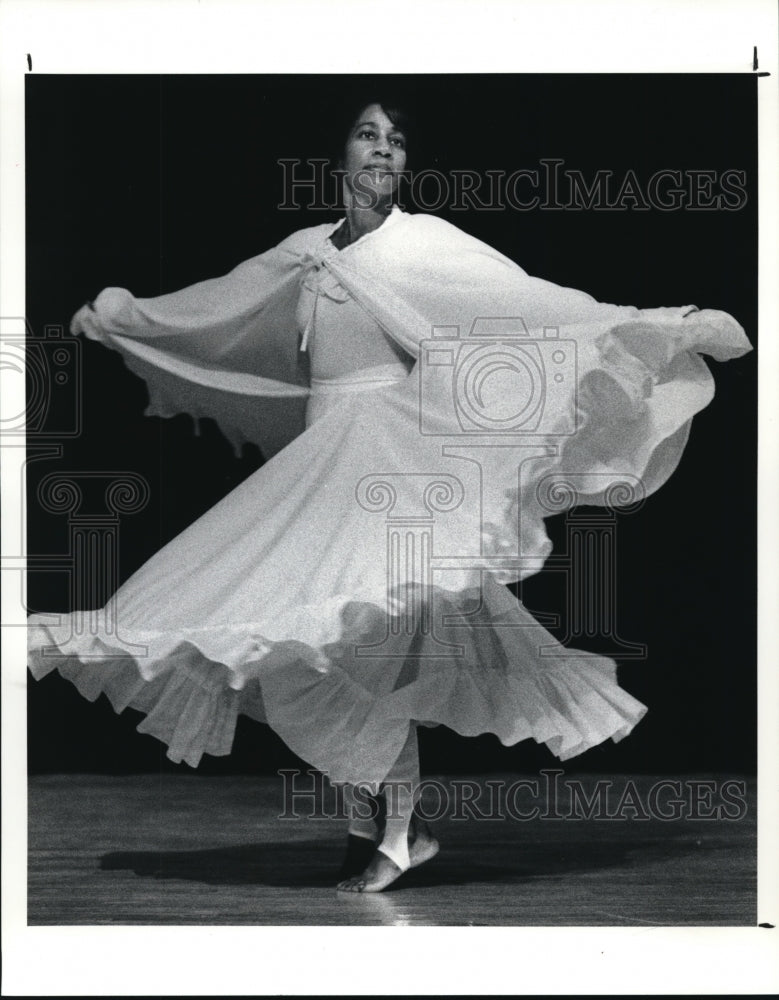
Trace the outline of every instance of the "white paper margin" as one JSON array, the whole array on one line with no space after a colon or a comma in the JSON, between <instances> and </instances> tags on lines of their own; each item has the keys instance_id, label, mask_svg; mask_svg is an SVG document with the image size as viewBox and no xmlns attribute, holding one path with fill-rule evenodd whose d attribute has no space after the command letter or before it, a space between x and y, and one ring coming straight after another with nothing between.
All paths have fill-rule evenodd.
<instances>
[{"instance_id":1,"label":"white paper margin","mask_svg":"<svg viewBox=\"0 0 779 1000\"><path fill-rule=\"evenodd\" d=\"M779 853L777 789L779 677L777 673L779 587L777 583L778 437L777 179L779 175L777 75L777 11L773 0L635 0L631 2L407 0L324 3L283 0L0 0L0 315L24 316L24 135L23 92L28 52L37 73L626 72L751 72L754 45L758 47L760 70L772 74L759 84L760 316L760 463L759 921L779 925ZM3 946L5 995L388 994L732 993L775 992L779 987L778 931L759 928L600 928L26 927L26 764L24 628L3 628ZM3 552L20 553L23 497L19 480L21 449L3 448ZM2 589L4 625L24 621L14 573ZM18 413L23 403L5 394L3 413Z\"/></svg>"}]
</instances>

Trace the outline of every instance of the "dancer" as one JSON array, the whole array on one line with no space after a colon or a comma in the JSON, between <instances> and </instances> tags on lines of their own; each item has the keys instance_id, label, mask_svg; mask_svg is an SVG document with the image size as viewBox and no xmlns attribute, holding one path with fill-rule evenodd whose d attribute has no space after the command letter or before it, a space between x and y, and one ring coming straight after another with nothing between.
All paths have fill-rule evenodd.
<instances>
[{"instance_id":1,"label":"dancer","mask_svg":"<svg viewBox=\"0 0 779 1000\"><path fill-rule=\"evenodd\" d=\"M366 99L347 132L342 160L345 217L334 223L305 228L222 277L148 300L111 287L75 315L70 329L117 350L149 386L149 414L213 416L232 443L257 442L267 463L148 561L113 596L99 631L84 630L82 610L54 624L39 614L30 618L30 667L36 678L56 667L89 699L105 692L118 712L129 706L145 713L138 729L167 743L169 758L196 766L204 753L229 754L239 712L269 724L298 755L348 789L347 803L357 806L359 789L385 801L377 817L352 813L342 891L378 892L439 849L428 827L413 814L419 782L416 726L443 724L466 736L492 732L507 746L533 737L563 760L630 731L646 708L618 686L613 660L561 648L504 585L539 571L551 549L543 518L561 510L560 490L576 487L568 503L612 504L618 488L646 496L664 483L681 458L693 416L713 399L713 379L700 354L727 361L751 349L741 326L724 313L687 307L642 310L599 303L586 294L531 277L514 262L439 218L403 212L394 202L407 159L407 119L390 101Z\"/></svg>"}]
</instances>

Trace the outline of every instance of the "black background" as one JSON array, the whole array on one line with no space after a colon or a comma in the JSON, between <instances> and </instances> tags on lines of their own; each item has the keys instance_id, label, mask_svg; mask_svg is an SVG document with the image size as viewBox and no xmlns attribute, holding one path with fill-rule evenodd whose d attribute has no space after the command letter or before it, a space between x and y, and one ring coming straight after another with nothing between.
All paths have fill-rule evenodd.
<instances>
[{"instance_id":1,"label":"black background","mask_svg":"<svg viewBox=\"0 0 779 1000\"><path fill-rule=\"evenodd\" d=\"M747 201L738 211L439 211L435 212L515 259L530 273L585 290L600 300L643 307L690 304L731 312L755 344L757 309L756 78L747 76L677 75L330 77L286 76L27 76L27 311L36 334L48 324L67 326L71 313L105 286L118 285L149 297L225 272L297 229L336 218L337 212L277 211L283 196L279 158L330 155L346 107L359 98L398 93L416 119L409 149L410 169L537 170L539 158L559 157L590 179L598 169L612 170L617 181L631 168L643 182L657 169L745 170ZM595 748L565 765L566 771L665 772L754 770L756 754L755 577L756 529L756 363L754 354L714 368L718 394L695 420L689 444L675 476L639 512L619 518L618 627L623 638L648 644L648 660L620 664L620 683L651 709L628 740ZM54 470L128 470L144 475L152 491L147 509L121 522L121 580L254 470L262 457L250 448L238 460L212 424L197 438L188 418L144 418L146 390L114 353L83 341L83 433L63 442L63 459L31 464L28 487L31 498L42 476ZM140 715L129 710L117 718L104 698L91 705L56 674L29 685L29 771L189 771L166 760L163 745L134 731ZM441 728L421 731L422 772L524 771L557 764L545 747L527 743L504 749L493 736L467 740ZM198 771L209 773L274 771L300 762L268 728L241 718L230 758L205 758ZM30 554L62 553L67 545L67 520L42 511L31 499L28 522ZM30 610L69 611L60 574L32 572L27 586ZM549 573L524 584L522 598L535 611L561 611L561 594ZM551 537L562 540L562 518L548 521Z\"/></svg>"}]
</instances>

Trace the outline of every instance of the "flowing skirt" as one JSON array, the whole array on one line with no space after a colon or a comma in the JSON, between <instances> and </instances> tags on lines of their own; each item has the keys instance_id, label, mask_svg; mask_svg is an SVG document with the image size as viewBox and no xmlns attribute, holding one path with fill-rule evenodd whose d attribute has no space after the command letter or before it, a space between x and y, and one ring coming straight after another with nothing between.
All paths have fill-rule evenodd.
<instances>
[{"instance_id":1,"label":"flowing skirt","mask_svg":"<svg viewBox=\"0 0 779 1000\"><path fill-rule=\"evenodd\" d=\"M616 503L639 499L663 484L680 459L693 415L713 398L712 376L692 345L676 339L648 356L646 340L603 336L589 356L579 351L579 392L555 422L528 438L486 439L464 433L445 381L425 382L418 365L410 374L387 366L327 385L314 383L307 430L141 567L100 612L80 611L58 617L33 615L30 620L30 668L36 679L56 668L92 701L104 692L117 712L131 706L145 714L137 729L165 742L169 758L196 766L204 754L229 754L237 718L242 713L270 725L291 749L334 781L380 783L402 750L411 722L446 726L467 737L492 732L506 746L532 737L564 761L608 739L624 738L646 709L618 685L613 660L561 647L504 585L538 571L551 551L543 519L575 503Z\"/></svg>"}]
</instances>

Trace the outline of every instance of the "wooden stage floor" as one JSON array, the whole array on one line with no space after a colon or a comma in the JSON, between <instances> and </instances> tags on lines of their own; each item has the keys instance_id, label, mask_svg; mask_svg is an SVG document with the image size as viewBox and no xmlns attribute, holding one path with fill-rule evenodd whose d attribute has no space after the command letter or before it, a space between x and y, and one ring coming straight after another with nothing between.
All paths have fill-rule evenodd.
<instances>
[{"instance_id":1,"label":"wooden stage floor","mask_svg":"<svg viewBox=\"0 0 779 1000\"><path fill-rule=\"evenodd\" d=\"M334 891L346 829L344 819L279 819L283 806L280 777L209 777L169 774L124 776L52 775L31 777L29 784L29 925L356 925L715 926L754 925L756 918L756 819L754 782L747 782L746 814L737 819L660 819L654 812L644 819L458 819L448 816L432 824L443 849L433 861L403 876L390 891L376 895L347 895ZM644 804L656 778L641 776L633 779ZM576 777L589 788L605 776ZM677 776L684 786L707 776ZM628 778L611 778L618 793ZM522 776L504 776L508 785Z\"/></svg>"}]
</instances>

